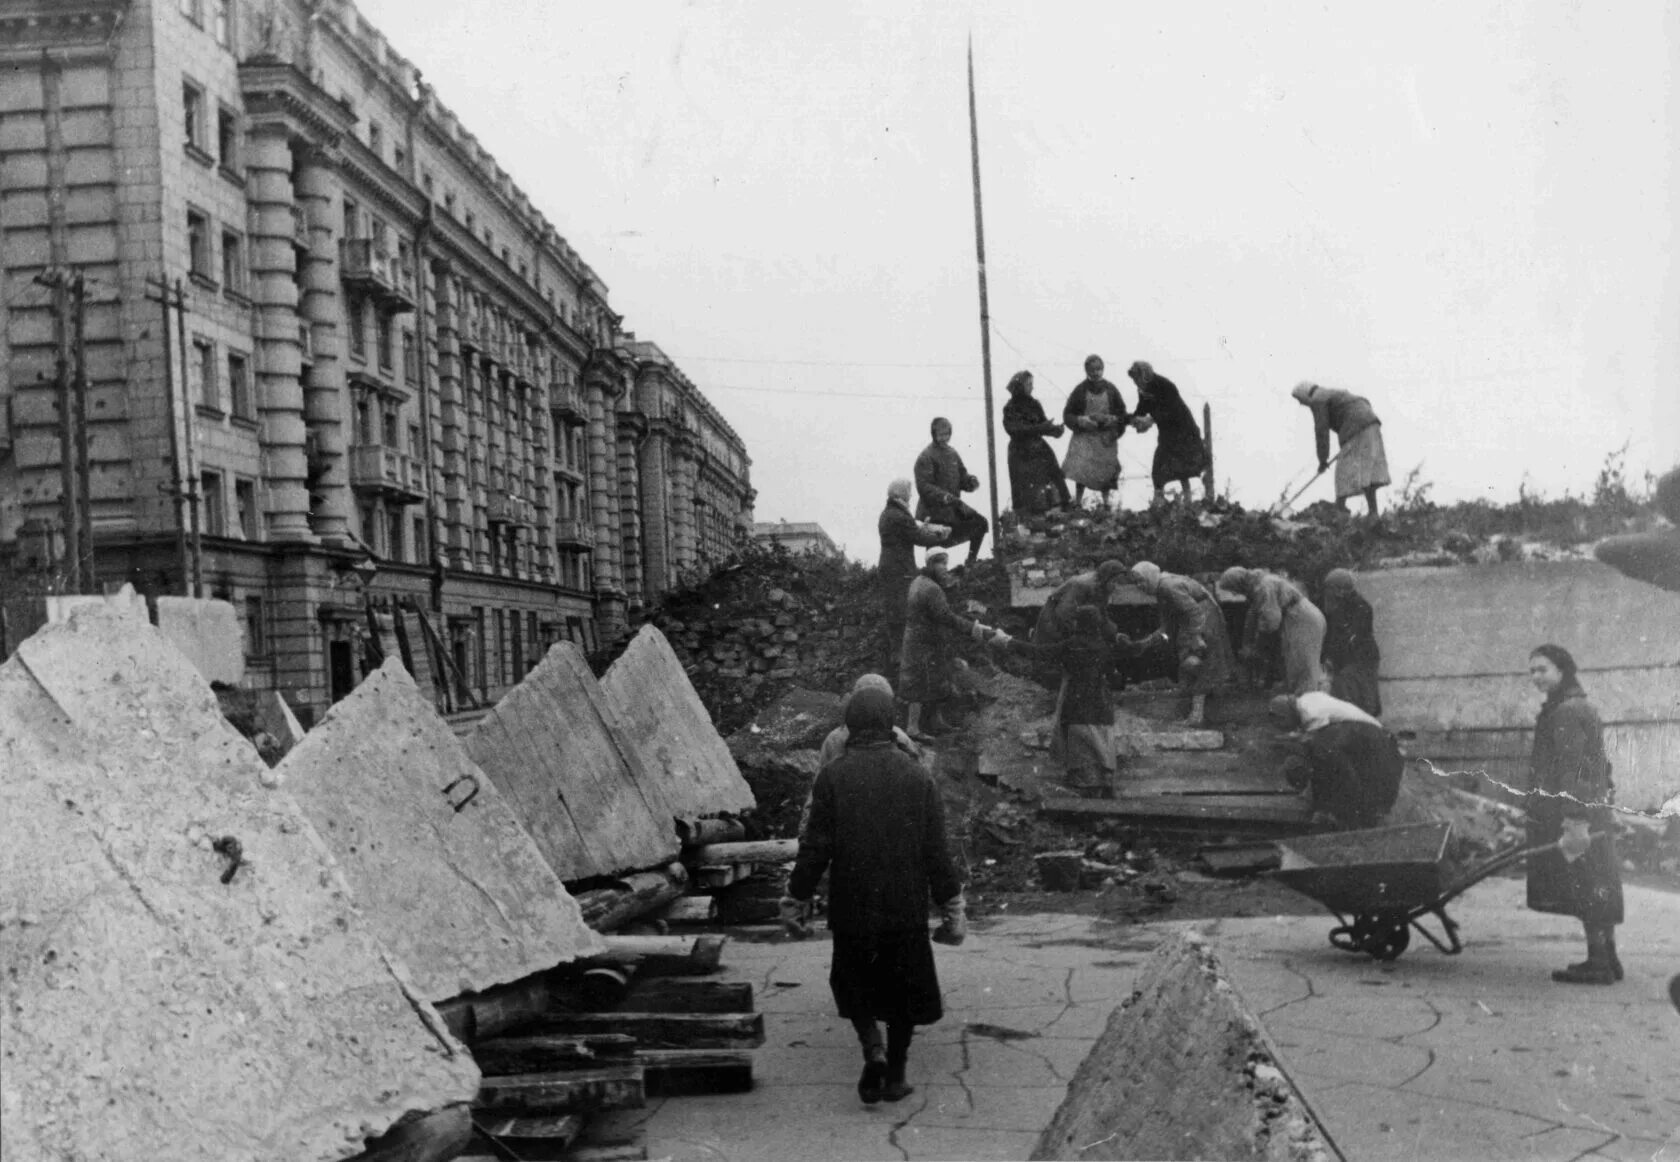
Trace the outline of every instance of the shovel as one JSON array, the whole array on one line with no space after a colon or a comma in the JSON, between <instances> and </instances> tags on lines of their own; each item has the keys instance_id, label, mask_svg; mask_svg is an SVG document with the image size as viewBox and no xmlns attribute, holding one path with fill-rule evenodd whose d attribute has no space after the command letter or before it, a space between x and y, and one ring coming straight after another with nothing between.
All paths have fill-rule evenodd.
<instances>
[{"instance_id":1,"label":"shovel","mask_svg":"<svg viewBox=\"0 0 1680 1162\"><path fill-rule=\"evenodd\" d=\"M1344 449L1338 449L1312 477L1292 496L1276 505L1268 512L1268 516L1277 516L1286 511L1338 460Z\"/></svg>"}]
</instances>

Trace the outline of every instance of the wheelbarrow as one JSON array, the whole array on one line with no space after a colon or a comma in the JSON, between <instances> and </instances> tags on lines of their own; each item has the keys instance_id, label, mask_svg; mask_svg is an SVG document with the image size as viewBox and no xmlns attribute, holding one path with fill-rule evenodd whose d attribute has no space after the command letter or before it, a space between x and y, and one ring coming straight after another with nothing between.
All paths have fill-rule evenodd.
<instances>
[{"instance_id":1,"label":"wheelbarrow","mask_svg":"<svg viewBox=\"0 0 1680 1162\"><path fill-rule=\"evenodd\" d=\"M1445 912L1446 905L1472 886L1534 854L1556 847L1556 842L1533 847L1513 846L1451 877L1444 856L1452 825L1442 822L1316 835L1278 841L1282 863L1271 875L1290 888L1324 904L1341 923L1329 933L1330 943L1336 948L1386 961L1394 960L1409 947L1411 931L1417 931L1445 955L1462 952L1457 923ZM1440 938L1420 921L1433 915L1441 931Z\"/></svg>"}]
</instances>

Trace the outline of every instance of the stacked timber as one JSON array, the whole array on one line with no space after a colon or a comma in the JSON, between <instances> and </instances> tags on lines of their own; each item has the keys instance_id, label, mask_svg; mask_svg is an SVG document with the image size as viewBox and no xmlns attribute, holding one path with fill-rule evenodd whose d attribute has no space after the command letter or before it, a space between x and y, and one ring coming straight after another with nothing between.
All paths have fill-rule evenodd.
<instances>
[{"instance_id":1,"label":"stacked timber","mask_svg":"<svg viewBox=\"0 0 1680 1162\"><path fill-rule=\"evenodd\" d=\"M452 1032L468 1045L484 1077L471 1112L476 1135L492 1144L496 1156L528 1158L576 1157L591 1115L642 1106L649 1097L742 1092L752 1087L752 1050L764 1042L764 1024L749 983L717 980L725 938L714 935L694 936L608 936L600 953L508 986L442 1003L437 1009ZM635 1156L636 1143L620 1143L618 1158Z\"/></svg>"}]
</instances>

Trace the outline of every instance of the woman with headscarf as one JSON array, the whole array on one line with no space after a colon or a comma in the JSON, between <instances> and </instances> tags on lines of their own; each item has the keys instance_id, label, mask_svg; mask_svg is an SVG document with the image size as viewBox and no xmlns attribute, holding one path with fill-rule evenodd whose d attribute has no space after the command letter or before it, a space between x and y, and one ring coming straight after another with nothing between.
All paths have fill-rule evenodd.
<instances>
[{"instance_id":1,"label":"woman with headscarf","mask_svg":"<svg viewBox=\"0 0 1680 1162\"><path fill-rule=\"evenodd\" d=\"M1345 510L1347 498L1363 494L1367 500L1369 515L1375 518L1378 509L1377 490L1390 482L1380 421L1366 398L1344 390L1327 388L1304 381L1292 389L1292 396L1313 414L1318 467L1321 474L1329 468L1329 434L1333 429L1337 433L1339 449L1336 459L1335 487L1337 506Z\"/></svg>"},{"instance_id":2,"label":"woman with headscarf","mask_svg":"<svg viewBox=\"0 0 1680 1162\"><path fill-rule=\"evenodd\" d=\"M1325 577L1323 589L1326 627L1321 660L1329 671L1331 695L1358 707L1374 717L1381 716L1381 703L1378 685L1380 651L1374 635L1372 606L1357 590L1354 576L1348 569L1332 569Z\"/></svg>"},{"instance_id":3,"label":"woman with headscarf","mask_svg":"<svg viewBox=\"0 0 1680 1162\"><path fill-rule=\"evenodd\" d=\"M929 547L940 545L951 531L947 526L917 520L910 510L911 480L898 478L889 485L887 502L878 519L878 532L881 543L877 580L887 639L886 655L889 670L895 671L905 620L909 586L917 571L914 549L918 546Z\"/></svg>"},{"instance_id":4,"label":"woman with headscarf","mask_svg":"<svg viewBox=\"0 0 1680 1162\"><path fill-rule=\"evenodd\" d=\"M1135 563L1130 572L1142 592L1156 599L1161 625L1156 635L1174 645L1178 660L1178 678L1182 689L1190 695L1190 709L1184 725L1196 728L1204 724L1207 694L1229 682L1237 670L1224 617L1218 601L1195 579L1165 572L1149 561Z\"/></svg>"},{"instance_id":5,"label":"woman with headscarf","mask_svg":"<svg viewBox=\"0 0 1680 1162\"><path fill-rule=\"evenodd\" d=\"M1076 484L1074 504L1081 504L1087 487L1101 491L1104 508L1108 507L1111 493L1118 485L1121 472L1118 454L1118 442L1128 424L1129 412L1117 388L1103 377L1104 363L1100 356L1090 355L1085 362L1086 379L1072 390L1064 407L1063 422L1073 433L1062 466L1063 474Z\"/></svg>"},{"instance_id":6,"label":"woman with headscarf","mask_svg":"<svg viewBox=\"0 0 1680 1162\"><path fill-rule=\"evenodd\" d=\"M1579 683L1576 662L1566 649L1547 643L1531 652L1528 669L1531 682L1546 697L1536 721L1531 761L1531 784L1526 803L1529 846L1558 842L1559 847L1527 858L1527 907L1537 911L1574 916L1582 921L1588 948L1587 959L1551 973L1555 982L1608 985L1624 977L1615 944L1614 928L1624 920L1623 896L1611 822L1612 769L1604 749L1602 720Z\"/></svg>"},{"instance_id":7,"label":"woman with headscarf","mask_svg":"<svg viewBox=\"0 0 1680 1162\"><path fill-rule=\"evenodd\" d=\"M932 742L931 734L947 732L954 727L942 718L941 706L953 696L954 642L957 635L968 635L977 643L1008 644L1009 636L951 610L944 588L950 581L947 553L941 549L928 553L926 564L909 588L899 676L899 696L908 704L906 730L912 740L923 743Z\"/></svg>"},{"instance_id":8,"label":"woman with headscarf","mask_svg":"<svg viewBox=\"0 0 1680 1162\"><path fill-rule=\"evenodd\" d=\"M1181 500L1188 505L1191 496L1190 483L1207 469L1207 452L1200 430L1173 381L1157 374L1149 363L1137 360L1127 372L1138 389L1138 399L1133 414L1133 425L1140 433L1153 426L1157 432L1157 445L1152 464L1152 480L1156 503L1165 500L1164 487L1171 480L1181 484Z\"/></svg>"},{"instance_id":9,"label":"woman with headscarf","mask_svg":"<svg viewBox=\"0 0 1680 1162\"><path fill-rule=\"evenodd\" d=\"M1040 403L1033 395L1034 380L1031 371L1016 372L1008 382L1009 401L1005 404L1002 415L1004 428L1009 437L1007 460L1011 486L1011 507L1018 514L1037 513L1072 503L1057 458L1047 439L1059 438L1064 432L1063 426L1049 421Z\"/></svg>"},{"instance_id":10,"label":"woman with headscarf","mask_svg":"<svg viewBox=\"0 0 1680 1162\"><path fill-rule=\"evenodd\" d=\"M953 430L950 420L937 416L930 424L931 443L919 454L913 469L918 496L916 517L946 526L950 531L941 543L943 548L969 542L968 563L974 562L989 528L988 521L960 498L960 493L977 490L979 479L968 472L959 453L950 446Z\"/></svg>"},{"instance_id":11,"label":"woman with headscarf","mask_svg":"<svg viewBox=\"0 0 1680 1162\"><path fill-rule=\"evenodd\" d=\"M1233 566L1221 574L1216 588L1245 597L1248 603L1241 657L1252 665L1258 659L1262 637L1277 641L1282 656L1287 692L1298 695L1323 689L1323 676L1320 661L1325 630L1325 617L1295 585L1281 577L1261 570Z\"/></svg>"},{"instance_id":12,"label":"woman with headscarf","mask_svg":"<svg viewBox=\"0 0 1680 1162\"><path fill-rule=\"evenodd\" d=\"M783 921L794 934L803 934L814 892L825 871L829 875L828 922L833 935L830 986L840 1016L854 1025L865 1060L857 1091L865 1104L900 1101L914 1090L906 1081L907 1055L915 1025L932 1024L943 1016L941 993L927 925L930 901L942 911L942 923L932 939L959 945L966 935L966 916L960 881L947 844L943 799L930 773L892 744L892 697L876 688L853 693L845 715L849 735L844 753L820 771L813 785L811 808L781 908Z\"/></svg>"}]
</instances>

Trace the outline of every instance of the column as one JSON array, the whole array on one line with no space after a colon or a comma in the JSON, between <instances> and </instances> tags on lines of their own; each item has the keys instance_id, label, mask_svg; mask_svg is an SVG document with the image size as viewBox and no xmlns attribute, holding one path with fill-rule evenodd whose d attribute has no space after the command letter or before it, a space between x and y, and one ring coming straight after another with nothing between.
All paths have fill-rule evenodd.
<instances>
[{"instance_id":1,"label":"column","mask_svg":"<svg viewBox=\"0 0 1680 1162\"><path fill-rule=\"evenodd\" d=\"M647 599L642 562L642 527L637 446L646 430L647 421L641 413L627 410L618 412L617 443L617 487L620 515L620 540L622 585L630 605L638 608Z\"/></svg>"},{"instance_id":2,"label":"column","mask_svg":"<svg viewBox=\"0 0 1680 1162\"><path fill-rule=\"evenodd\" d=\"M444 502L442 515L443 535L439 544L449 568L465 569L471 566L472 503L467 481L468 421L463 380L464 362L459 340L462 299L460 284L447 263L439 261L433 264L435 293L434 316L437 338L437 393L441 432L441 477Z\"/></svg>"},{"instance_id":3,"label":"column","mask_svg":"<svg viewBox=\"0 0 1680 1162\"><path fill-rule=\"evenodd\" d=\"M672 587L671 535L669 509L667 502L668 420L650 420L651 430L643 445L639 463L639 491L642 521L643 581L644 599L651 600Z\"/></svg>"},{"instance_id":4,"label":"column","mask_svg":"<svg viewBox=\"0 0 1680 1162\"><path fill-rule=\"evenodd\" d=\"M698 563L698 531L696 527L694 436L686 430L681 430L674 435L672 443L672 519L675 568L679 570L693 569Z\"/></svg>"},{"instance_id":5,"label":"column","mask_svg":"<svg viewBox=\"0 0 1680 1162\"><path fill-rule=\"evenodd\" d=\"M301 292L300 316L310 333L313 358L302 378L304 413L316 475L312 490L321 498L310 519L315 534L328 544L348 543L352 505L348 476L348 394L343 352L343 299L337 261L336 213L341 197L341 185L331 155L317 148L293 145L298 164L294 192L308 230L309 248L301 257L298 281Z\"/></svg>"},{"instance_id":6,"label":"column","mask_svg":"<svg viewBox=\"0 0 1680 1162\"><path fill-rule=\"evenodd\" d=\"M264 455L269 540L312 543L316 539L309 522L304 394L300 379L301 364L293 216L292 157L288 135L283 126L258 122L247 139L247 197L251 213L251 277L255 319L255 379L261 444Z\"/></svg>"}]
</instances>

